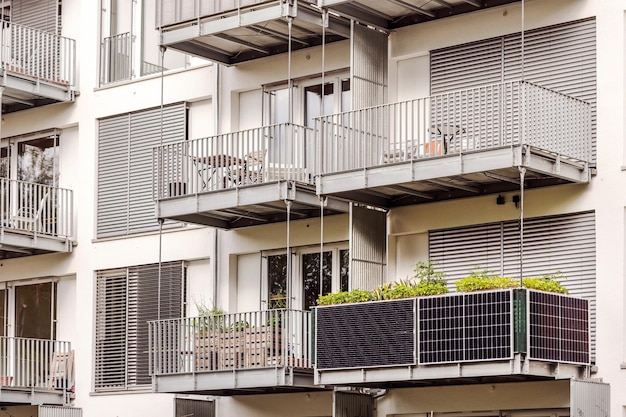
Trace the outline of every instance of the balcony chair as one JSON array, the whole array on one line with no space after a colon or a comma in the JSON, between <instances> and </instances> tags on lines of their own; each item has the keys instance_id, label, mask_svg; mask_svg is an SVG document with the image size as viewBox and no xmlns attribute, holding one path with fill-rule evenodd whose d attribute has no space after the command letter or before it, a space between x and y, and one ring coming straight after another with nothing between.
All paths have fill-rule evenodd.
<instances>
[{"instance_id":1,"label":"balcony chair","mask_svg":"<svg viewBox=\"0 0 626 417\"><path fill-rule=\"evenodd\" d=\"M74 350L67 352L57 352L53 354L50 366L50 371L49 388L52 390L59 389L69 391L73 390L74 372Z\"/></svg>"},{"instance_id":2,"label":"balcony chair","mask_svg":"<svg viewBox=\"0 0 626 417\"><path fill-rule=\"evenodd\" d=\"M46 222L52 220L50 217L50 191L46 191L36 206L26 205L19 208L15 216L13 217L12 222L14 228L31 232L42 233L46 232Z\"/></svg>"},{"instance_id":3,"label":"balcony chair","mask_svg":"<svg viewBox=\"0 0 626 417\"><path fill-rule=\"evenodd\" d=\"M266 150L259 150L248 152L244 158L242 164L239 166L233 166L233 168L229 170L224 180L224 188L227 188L228 183L235 185L242 185L259 184L263 182L264 162Z\"/></svg>"}]
</instances>

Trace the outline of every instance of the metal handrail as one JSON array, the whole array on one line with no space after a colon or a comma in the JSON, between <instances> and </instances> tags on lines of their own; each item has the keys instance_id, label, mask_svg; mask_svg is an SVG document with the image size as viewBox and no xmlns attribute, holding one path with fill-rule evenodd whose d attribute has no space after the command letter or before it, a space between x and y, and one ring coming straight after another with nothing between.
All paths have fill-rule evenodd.
<instances>
[{"instance_id":1,"label":"metal handrail","mask_svg":"<svg viewBox=\"0 0 626 417\"><path fill-rule=\"evenodd\" d=\"M76 86L76 45L75 40L44 31L9 22L1 22L0 64L5 71L23 76L35 78L41 81L62 85L72 88Z\"/></svg>"},{"instance_id":2,"label":"metal handrail","mask_svg":"<svg viewBox=\"0 0 626 417\"><path fill-rule=\"evenodd\" d=\"M132 75L132 37L130 32L120 34L104 38L101 44L100 73L100 84L106 84L121 81L130 80Z\"/></svg>"},{"instance_id":3,"label":"metal handrail","mask_svg":"<svg viewBox=\"0 0 626 417\"><path fill-rule=\"evenodd\" d=\"M73 191L52 186L15 180L0 177L0 230L11 230L29 234L61 238L73 238Z\"/></svg>"},{"instance_id":4,"label":"metal handrail","mask_svg":"<svg viewBox=\"0 0 626 417\"><path fill-rule=\"evenodd\" d=\"M0 385L21 388L34 388L48 390L62 390L66 392L74 387L73 356L70 342L64 341L42 339L1 336L0 341Z\"/></svg>"},{"instance_id":5,"label":"metal handrail","mask_svg":"<svg viewBox=\"0 0 626 417\"><path fill-rule=\"evenodd\" d=\"M307 311L280 309L270 310L153 321L148 322L149 329L150 351L149 367L151 375L165 375L172 374L283 367L312 368L312 326L311 313Z\"/></svg>"},{"instance_id":6,"label":"metal handrail","mask_svg":"<svg viewBox=\"0 0 626 417\"><path fill-rule=\"evenodd\" d=\"M570 160L585 163L591 161L591 107L588 103L524 81L512 81L434 95L428 97L380 105L316 118L316 132L318 172L322 174L359 169L399 162L501 148L516 145L529 145Z\"/></svg>"},{"instance_id":7,"label":"metal handrail","mask_svg":"<svg viewBox=\"0 0 626 417\"><path fill-rule=\"evenodd\" d=\"M266 126L204 138L162 145L153 149L154 197L158 200L184 195L197 194L285 180L309 184L313 184L315 174L314 168L317 164L315 160L313 129L293 124L285 123Z\"/></svg>"}]
</instances>

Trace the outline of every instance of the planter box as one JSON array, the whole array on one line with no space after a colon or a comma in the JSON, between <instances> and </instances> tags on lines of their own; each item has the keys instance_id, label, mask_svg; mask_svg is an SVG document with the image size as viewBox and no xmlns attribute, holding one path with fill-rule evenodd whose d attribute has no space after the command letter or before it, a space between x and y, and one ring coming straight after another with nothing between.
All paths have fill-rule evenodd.
<instances>
[{"instance_id":1,"label":"planter box","mask_svg":"<svg viewBox=\"0 0 626 417\"><path fill-rule=\"evenodd\" d=\"M523 289L475 292L375 302L318 307L316 315L316 368L320 370L444 364L450 363L509 360L516 354L521 353L532 359L554 362L588 364L590 360L588 301L578 298Z\"/></svg>"},{"instance_id":2,"label":"planter box","mask_svg":"<svg viewBox=\"0 0 626 417\"><path fill-rule=\"evenodd\" d=\"M213 370L271 366L278 363L277 357L281 355L282 349L282 331L281 327L265 326L251 327L232 332L222 331L216 331L208 335L197 335L194 345L195 351L195 370Z\"/></svg>"}]
</instances>

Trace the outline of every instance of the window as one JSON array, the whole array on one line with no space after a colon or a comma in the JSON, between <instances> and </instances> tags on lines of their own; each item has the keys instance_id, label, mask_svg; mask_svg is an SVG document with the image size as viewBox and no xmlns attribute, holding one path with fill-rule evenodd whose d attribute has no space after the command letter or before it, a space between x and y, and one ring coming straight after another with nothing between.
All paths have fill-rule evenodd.
<instances>
[{"instance_id":1,"label":"window","mask_svg":"<svg viewBox=\"0 0 626 417\"><path fill-rule=\"evenodd\" d=\"M98 155L97 236L102 237L122 235L157 230L158 225L154 215L154 203L152 197L152 148L161 143L161 108L156 108L112 117L99 120ZM162 143L170 143L186 139L187 112L185 103L174 104L163 108L163 123Z\"/></svg>"},{"instance_id":2,"label":"window","mask_svg":"<svg viewBox=\"0 0 626 417\"><path fill-rule=\"evenodd\" d=\"M181 261L161 264L160 292L159 288L159 265L153 264L98 271L96 275L95 386L95 391L124 390L136 387L148 386L151 382L147 352L149 348L148 326L147 321L159 319L179 318L183 316L185 270ZM157 301L160 297L160 306Z\"/></svg>"},{"instance_id":3,"label":"window","mask_svg":"<svg viewBox=\"0 0 626 417\"><path fill-rule=\"evenodd\" d=\"M292 292L293 301L292 308L308 310L317 305L317 299L320 294L324 295L337 290L348 290L349 250L339 246L326 246L320 259L319 248L300 248L295 251L292 260L292 269L294 278ZM266 258L266 267L267 275L269 308L285 308L287 304L287 254L270 254Z\"/></svg>"},{"instance_id":4,"label":"window","mask_svg":"<svg viewBox=\"0 0 626 417\"><path fill-rule=\"evenodd\" d=\"M161 54L159 44L159 32L155 25L156 7L157 2L148 0L102 0L101 25L102 29L101 46L100 81L101 85L128 80L142 76L159 73L163 70L185 68L196 62L203 63L207 61L170 49L163 55L163 65L161 65Z\"/></svg>"},{"instance_id":5,"label":"window","mask_svg":"<svg viewBox=\"0 0 626 417\"><path fill-rule=\"evenodd\" d=\"M14 179L21 181L58 187L59 169L59 134L55 132L48 134L8 138L0 141L0 177Z\"/></svg>"},{"instance_id":6,"label":"window","mask_svg":"<svg viewBox=\"0 0 626 417\"><path fill-rule=\"evenodd\" d=\"M44 279L40 282L24 284L20 282L4 283L0 285L0 336L31 338L46 340L56 340L56 282L49 279Z\"/></svg>"}]
</instances>

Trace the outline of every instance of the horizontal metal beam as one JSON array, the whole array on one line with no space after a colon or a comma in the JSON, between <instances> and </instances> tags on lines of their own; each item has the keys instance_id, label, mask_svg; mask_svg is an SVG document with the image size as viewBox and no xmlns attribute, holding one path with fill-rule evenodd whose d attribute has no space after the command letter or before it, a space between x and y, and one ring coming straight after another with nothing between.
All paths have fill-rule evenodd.
<instances>
[{"instance_id":1,"label":"horizontal metal beam","mask_svg":"<svg viewBox=\"0 0 626 417\"><path fill-rule=\"evenodd\" d=\"M402 0L388 0L398 5L406 8L420 14L433 18L437 17L436 16L435 14L429 11L411 4Z\"/></svg>"}]
</instances>

